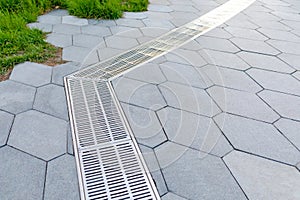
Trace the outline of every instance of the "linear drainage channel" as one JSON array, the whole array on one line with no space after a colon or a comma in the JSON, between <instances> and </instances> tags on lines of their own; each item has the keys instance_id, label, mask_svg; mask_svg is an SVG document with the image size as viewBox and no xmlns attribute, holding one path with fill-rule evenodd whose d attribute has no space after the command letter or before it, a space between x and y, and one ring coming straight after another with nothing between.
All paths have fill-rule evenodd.
<instances>
[{"instance_id":1,"label":"linear drainage channel","mask_svg":"<svg viewBox=\"0 0 300 200\"><path fill-rule=\"evenodd\" d=\"M111 80L116 78L143 64L167 53L181 46L207 32L222 24L252 4L256 0L231 0L212 11L189 23L171 31L152 41L146 43L105 61L91 66L65 77L65 85L67 96L72 135L81 195L81 199L89 199L93 200L100 199L160 199L159 195L139 149L136 141L121 107L111 84Z\"/></svg>"}]
</instances>

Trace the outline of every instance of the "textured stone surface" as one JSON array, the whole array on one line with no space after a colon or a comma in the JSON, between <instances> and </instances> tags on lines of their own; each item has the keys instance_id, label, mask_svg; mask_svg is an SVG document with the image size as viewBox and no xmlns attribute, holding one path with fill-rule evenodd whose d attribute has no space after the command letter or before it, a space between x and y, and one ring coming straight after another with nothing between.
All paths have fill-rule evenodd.
<instances>
[{"instance_id":1,"label":"textured stone surface","mask_svg":"<svg viewBox=\"0 0 300 200\"><path fill-rule=\"evenodd\" d=\"M163 199L161 200L185 200L185 198L179 196L171 192L169 192L161 198Z\"/></svg>"},{"instance_id":2,"label":"textured stone surface","mask_svg":"<svg viewBox=\"0 0 300 200\"><path fill-rule=\"evenodd\" d=\"M225 156L224 160L226 164L231 172L243 189L249 199L256 199L260 200L267 199L296 199L300 198L300 194L299 190L300 184L300 175L298 170L294 167L288 166L275 162L251 155L244 153L235 151Z\"/></svg>"},{"instance_id":3,"label":"textured stone surface","mask_svg":"<svg viewBox=\"0 0 300 200\"><path fill-rule=\"evenodd\" d=\"M284 53L287 53L300 55L300 47L298 43L292 42L283 41L277 40L270 40L266 42L268 43L272 46Z\"/></svg>"},{"instance_id":4,"label":"textured stone surface","mask_svg":"<svg viewBox=\"0 0 300 200\"><path fill-rule=\"evenodd\" d=\"M249 39L256 40L261 40L263 41L268 39L268 38L255 30L251 29L242 28L234 27L226 27L225 30L229 32L231 34L236 37Z\"/></svg>"},{"instance_id":5,"label":"textured stone surface","mask_svg":"<svg viewBox=\"0 0 300 200\"><path fill-rule=\"evenodd\" d=\"M28 111L23 113L16 116L9 139L8 144L29 153L45 160L49 160L66 152L67 123L64 121L50 116L36 111ZM47 124L47 126L44 125Z\"/></svg>"},{"instance_id":6,"label":"textured stone surface","mask_svg":"<svg viewBox=\"0 0 300 200\"><path fill-rule=\"evenodd\" d=\"M48 35L47 36L46 42L47 40L47 42L59 47L67 47L72 45L72 35L68 35L60 33L52 33Z\"/></svg>"},{"instance_id":7,"label":"textured stone surface","mask_svg":"<svg viewBox=\"0 0 300 200\"><path fill-rule=\"evenodd\" d=\"M291 141L299 150L300 148L300 136L298 133L300 129L300 122L295 121L286 119L279 119L275 124L275 126Z\"/></svg>"},{"instance_id":8,"label":"textured stone surface","mask_svg":"<svg viewBox=\"0 0 300 200\"><path fill-rule=\"evenodd\" d=\"M83 47L70 46L70 47L65 48L63 49L63 53L62 55L64 60L77 62L81 62L87 58L92 51L91 49ZM78 53L79 52L81 53Z\"/></svg>"},{"instance_id":9,"label":"textured stone surface","mask_svg":"<svg viewBox=\"0 0 300 200\"><path fill-rule=\"evenodd\" d=\"M28 110L32 108L35 94L36 90L35 88L28 86L15 82L8 80L7 81L1 82L0 85L0 108L4 110L15 114L18 113Z\"/></svg>"},{"instance_id":10,"label":"textured stone surface","mask_svg":"<svg viewBox=\"0 0 300 200\"><path fill-rule=\"evenodd\" d=\"M68 24L81 26L84 25L88 25L88 21L89 20L80 18L73 16L63 16L62 19L62 23L64 24Z\"/></svg>"},{"instance_id":11,"label":"textured stone surface","mask_svg":"<svg viewBox=\"0 0 300 200\"><path fill-rule=\"evenodd\" d=\"M0 189L1 199L5 200L16 199L42 199L43 195L43 188L45 177L46 163L25 153L19 151L10 147L4 147L0 149L0 158L1 162L0 167L0 182L1 186Z\"/></svg>"},{"instance_id":12,"label":"textured stone surface","mask_svg":"<svg viewBox=\"0 0 300 200\"><path fill-rule=\"evenodd\" d=\"M77 35L73 35L73 45L76 46L82 47L93 48L100 45L100 43L104 43L104 41L101 37L89 35L83 34L79 34Z\"/></svg>"},{"instance_id":13,"label":"textured stone surface","mask_svg":"<svg viewBox=\"0 0 300 200\"><path fill-rule=\"evenodd\" d=\"M14 116L6 112L2 111L0 111L0 142L0 146L1 146L5 145L9 135L10 131L14 118Z\"/></svg>"},{"instance_id":14,"label":"textured stone surface","mask_svg":"<svg viewBox=\"0 0 300 200\"><path fill-rule=\"evenodd\" d=\"M83 34L95 35L99 37L103 37L111 35L111 33L108 27L104 27L91 25L86 25L88 26L83 26L81 27L82 33Z\"/></svg>"},{"instance_id":15,"label":"textured stone surface","mask_svg":"<svg viewBox=\"0 0 300 200\"><path fill-rule=\"evenodd\" d=\"M50 83L51 79L52 68L48 66L30 62L26 62L15 66L10 77L11 80L13 80L30 85L38 87L46 84Z\"/></svg>"},{"instance_id":16,"label":"textured stone surface","mask_svg":"<svg viewBox=\"0 0 300 200\"><path fill-rule=\"evenodd\" d=\"M134 39L130 38L126 38L118 36L111 36L113 37L109 37L105 39L105 41L108 47L110 47L118 49L128 49L138 45L138 42Z\"/></svg>"},{"instance_id":17,"label":"textured stone surface","mask_svg":"<svg viewBox=\"0 0 300 200\"><path fill-rule=\"evenodd\" d=\"M196 39L201 46L203 46L203 48L205 48L213 50L222 51L226 52L235 53L241 50L228 40L224 39L210 37L204 36L202 37L198 37L200 38Z\"/></svg>"},{"instance_id":18,"label":"textured stone surface","mask_svg":"<svg viewBox=\"0 0 300 200\"><path fill-rule=\"evenodd\" d=\"M65 199L79 200L80 199L79 195L78 184L76 169L75 162L75 158L72 156L68 155L64 155L64 156L57 158L53 160L48 163L46 180L45 189L44 199L48 200Z\"/></svg>"},{"instance_id":19,"label":"textured stone surface","mask_svg":"<svg viewBox=\"0 0 300 200\"><path fill-rule=\"evenodd\" d=\"M66 76L80 69L81 68L79 64L78 63L70 62L68 63L56 66L53 68L52 77L52 83L63 86L64 85L63 80L64 76Z\"/></svg>"}]
</instances>

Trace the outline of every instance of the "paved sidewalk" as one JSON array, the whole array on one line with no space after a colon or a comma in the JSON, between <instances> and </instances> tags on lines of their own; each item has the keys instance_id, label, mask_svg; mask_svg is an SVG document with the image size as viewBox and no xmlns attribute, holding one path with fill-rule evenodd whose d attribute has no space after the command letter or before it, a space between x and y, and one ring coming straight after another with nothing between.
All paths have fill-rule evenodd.
<instances>
[{"instance_id":1,"label":"paved sidewalk","mask_svg":"<svg viewBox=\"0 0 300 200\"><path fill-rule=\"evenodd\" d=\"M262 0L256 2L245 11L226 23L180 48L134 70L114 82L114 87L143 153L163 200L194 199L300 199L300 134L300 3L296 0ZM148 12L138 13L126 13L124 18L117 20L93 20L79 19L69 15L65 10L56 10L40 17L38 22L28 25L49 32L46 41L63 48L63 59L71 62L53 68L48 66L28 62L15 66L9 81L0 82L0 199L79 199L78 186L64 91L62 77L88 65L101 61L154 38L174 28L190 21L213 9L226 1L178 0L152 0Z\"/></svg>"}]
</instances>

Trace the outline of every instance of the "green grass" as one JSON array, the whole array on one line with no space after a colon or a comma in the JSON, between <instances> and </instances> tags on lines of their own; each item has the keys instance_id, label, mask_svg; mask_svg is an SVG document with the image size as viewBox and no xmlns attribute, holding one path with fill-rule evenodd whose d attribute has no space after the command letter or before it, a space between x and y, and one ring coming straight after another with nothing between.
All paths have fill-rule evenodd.
<instances>
[{"instance_id":1,"label":"green grass","mask_svg":"<svg viewBox=\"0 0 300 200\"><path fill-rule=\"evenodd\" d=\"M102 19L112 19L121 18L123 11L129 11L134 12L147 10L148 0L0 0L0 75L6 73L8 69L19 63L27 61L42 62L51 57L54 57L56 52L56 48L44 41L45 35L46 34L36 29L29 29L26 24L36 21L38 16L58 6L61 8L67 8L70 14L80 17Z\"/></svg>"}]
</instances>

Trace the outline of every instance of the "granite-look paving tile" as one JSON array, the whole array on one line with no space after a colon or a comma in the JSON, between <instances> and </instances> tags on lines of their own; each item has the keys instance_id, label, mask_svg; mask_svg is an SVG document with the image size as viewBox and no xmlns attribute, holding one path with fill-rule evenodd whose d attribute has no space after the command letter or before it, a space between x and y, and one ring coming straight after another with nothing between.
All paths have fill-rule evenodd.
<instances>
[{"instance_id":1,"label":"granite-look paving tile","mask_svg":"<svg viewBox=\"0 0 300 200\"><path fill-rule=\"evenodd\" d=\"M58 47L67 47L72 45L72 35L63 34L59 33L50 33L52 34L48 34L46 40L47 42L52 44Z\"/></svg>"},{"instance_id":2,"label":"granite-look paving tile","mask_svg":"<svg viewBox=\"0 0 300 200\"><path fill-rule=\"evenodd\" d=\"M286 20L281 20L281 24L282 23L290 27L295 30L300 30L300 21Z\"/></svg>"},{"instance_id":3,"label":"granite-look paving tile","mask_svg":"<svg viewBox=\"0 0 300 200\"><path fill-rule=\"evenodd\" d=\"M300 55L300 47L299 43L291 42L276 40L270 40L266 42L283 53L287 53Z\"/></svg>"},{"instance_id":4,"label":"granite-look paving tile","mask_svg":"<svg viewBox=\"0 0 300 200\"><path fill-rule=\"evenodd\" d=\"M249 199L265 200L268 199L299 199L300 197L299 189L300 185L300 176L299 172L296 168L272 161L252 155L236 151L229 153L224 159L224 160L231 172L238 182Z\"/></svg>"},{"instance_id":5,"label":"granite-look paving tile","mask_svg":"<svg viewBox=\"0 0 300 200\"><path fill-rule=\"evenodd\" d=\"M137 139L138 143L152 148L159 145L167 140L167 138L154 111L134 106L126 104L122 104L122 107L125 113L136 139Z\"/></svg>"},{"instance_id":6,"label":"granite-look paving tile","mask_svg":"<svg viewBox=\"0 0 300 200\"><path fill-rule=\"evenodd\" d=\"M97 26L102 26L103 27L104 26L109 27L117 25L116 24L115 20L103 19L99 20L98 21Z\"/></svg>"},{"instance_id":7,"label":"granite-look paving tile","mask_svg":"<svg viewBox=\"0 0 300 200\"><path fill-rule=\"evenodd\" d=\"M263 89L256 83L244 72L232 69L225 68L212 65L208 65L204 67L203 67L199 70L201 74L204 74L213 84L225 87L227 87L235 89L254 93L259 91Z\"/></svg>"},{"instance_id":8,"label":"granite-look paving tile","mask_svg":"<svg viewBox=\"0 0 300 200\"><path fill-rule=\"evenodd\" d=\"M300 18L299 13L290 13L278 11L274 11L276 12L272 12L272 15L276 16L282 19L297 21L300 21Z\"/></svg>"},{"instance_id":9,"label":"granite-look paving tile","mask_svg":"<svg viewBox=\"0 0 300 200\"><path fill-rule=\"evenodd\" d=\"M158 111L158 116L163 127L170 141L203 151L204 152L213 154L219 156L223 156L227 153L232 150L232 148L214 122L209 118L183 111L168 107Z\"/></svg>"},{"instance_id":10,"label":"granite-look paving tile","mask_svg":"<svg viewBox=\"0 0 300 200\"><path fill-rule=\"evenodd\" d=\"M173 12L168 13L164 12L160 12L150 11L149 10L144 14L148 17L144 19L162 19L169 20L173 19L173 18L170 13L171 13Z\"/></svg>"},{"instance_id":11,"label":"granite-look paving tile","mask_svg":"<svg viewBox=\"0 0 300 200\"><path fill-rule=\"evenodd\" d=\"M48 14L44 15L42 15L38 17L37 21L41 23L52 24L60 24L62 20L62 17L60 16L56 16Z\"/></svg>"},{"instance_id":12,"label":"granite-look paving tile","mask_svg":"<svg viewBox=\"0 0 300 200\"><path fill-rule=\"evenodd\" d=\"M218 86L214 86L208 89L208 92L212 98L216 101L223 111L251 118L268 122L273 122L277 120L279 116L259 98L254 94L246 92L223 88Z\"/></svg>"},{"instance_id":13,"label":"granite-look paving tile","mask_svg":"<svg viewBox=\"0 0 300 200\"><path fill-rule=\"evenodd\" d=\"M120 36L124 37L125 41L128 36L128 38L132 38L136 39L143 36L142 32L138 29L130 29L132 30L125 31L118 34Z\"/></svg>"},{"instance_id":14,"label":"granite-look paving tile","mask_svg":"<svg viewBox=\"0 0 300 200\"><path fill-rule=\"evenodd\" d=\"M151 175L154 181L156 187L158 191L160 196L161 196L167 193L168 191L164 178L161 171L160 170L158 171L152 172Z\"/></svg>"},{"instance_id":15,"label":"granite-look paving tile","mask_svg":"<svg viewBox=\"0 0 300 200\"><path fill-rule=\"evenodd\" d=\"M263 88L272 90L291 94L298 95L300 96L300 82L292 76L288 74L284 74L280 73L267 71L258 69L251 69L246 72L250 75L250 76L260 84Z\"/></svg>"},{"instance_id":16,"label":"granite-look paving tile","mask_svg":"<svg viewBox=\"0 0 300 200\"><path fill-rule=\"evenodd\" d=\"M293 75L294 77L300 81L300 71L296 71Z\"/></svg>"},{"instance_id":17,"label":"granite-look paving tile","mask_svg":"<svg viewBox=\"0 0 300 200\"><path fill-rule=\"evenodd\" d=\"M115 26L110 26L109 29L110 29L113 36L117 35L123 32L129 31L133 29L134 29L136 28L132 28L124 26L117 25Z\"/></svg>"},{"instance_id":18,"label":"granite-look paving tile","mask_svg":"<svg viewBox=\"0 0 300 200\"><path fill-rule=\"evenodd\" d=\"M138 44L143 44L150 41L154 39L153 37L143 36L139 38L137 38L137 41L140 43Z\"/></svg>"},{"instance_id":19,"label":"granite-look paving tile","mask_svg":"<svg viewBox=\"0 0 300 200\"><path fill-rule=\"evenodd\" d=\"M222 199L246 199L243 193L221 159L210 155L202 155L199 151L188 149L168 165L163 167L162 171L166 181L169 190L185 198L194 200L199 199L219 199L222 195ZM155 150L159 163L164 163L166 159L171 154L176 153L180 147L174 143L172 148L167 142Z\"/></svg>"},{"instance_id":20,"label":"granite-look paving tile","mask_svg":"<svg viewBox=\"0 0 300 200\"><path fill-rule=\"evenodd\" d=\"M83 26L82 25L81 30L83 34L95 35L99 37L101 37L110 36L111 34L111 33L108 27L104 27L93 25L85 25L87 26Z\"/></svg>"},{"instance_id":21,"label":"granite-look paving tile","mask_svg":"<svg viewBox=\"0 0 300 200\"><path fill-rule=\"evenodd\" d=\"M31 110L20 114L16 116L11 132L8 142L8 144L29 153L45 160L49 160L66 152L67 125L67 122L51 116L35 111Z\"/></svg>"},{"instance_id":22,"label":"granite-look paving tile","mask_svg":"<svg viewBox=\"0 0 300 200\"><path fill-rule=\"evenodd\" d=\"M53 10L48 13L49 15L58 16L65 16L69 15L67 10L61 9L55 9Z\"/></svg>"},{"instance_id":23,"label":"granite-look paving tile","mask_svg":"<svg viewBox=\"0 0 300 200\"><path fill-rule=\"evenodd\" d=\"M198 67L203 66L208 63L202 58L200 54L197 53L197 51L188 50L184 49L177 49L173 51L169 54L174 54L176 56L181 58L173 60L171 58L167 59L172 62L177 62L179 63L192 65Z\"/></svg>"},{"instance_id":24,"label":"granite-look paving tile","mask_svg":"<svg viewBox=\"0 0 300 200\"><path fill-rule=\"evenodd\" d=\"M124 50L117 49L113 48L103 47L104 48L99 48L98 51L99 57L101 62L102 61L108 59L123 52Z\"/></svg>"},{"instance_id":25,"label":"granite-look paving tile","mask_svg":"<svg viewBox=\"0 0 300 200\"><path fill-rule=\"evenodd\" d=\"M167 31L168 33L168 29L159 28L151 27L144 27L146 28L141 28L140 30L144 36L154 37L158 37L166 33Z\"/></svg>"},{"instance_id":26,"label":"granite-look paving tile","mask_svg":"<svg viewBox=\"0 0 300 200\"><path fill-rule=\"evenodd\" d=\"M148 19L144 19L143 22L147 27L163 28L164 29L173 29L176 27L169 21L171 20L162 19L156 18L158 19L152 18L146 18Z\"/></svg>"},{"instance_id":27,"label":"granite-look paving tile","mask_svg":"<svg viewBox=\"0 0 300 200\"><path fill-rule=\"evenodd\" d=\"M236 37L240 38L244 38L254 40L259 40L264 41L268 39L268 38L255 30L251 29L242 28L234 27L228 26L230 27L225 27L224 29L231 34Z\"/></svg>"},{"instance_id":28,"label":"granite-look paving tile","mask_svg":"<svg viewBox=\"0 0 300 200\"><path fill-rule=\"evenodd\" d=\"M170 15L175 19L183 19L191 21L197 18L199 16L197 15L196 14L192 12L178 11L173 11L175 12L171 12Z\"/></svg>"},{"instance_id":29,"label":"granite-look paving tile","mask_svg":"<svg viewBox=\"0 0 300 200\"><path fill-rule=\"evenodd\" d=\"M300 64L299 59L300 61L300 55L296 55L292 54L283 53L277 56L292 67L298 70L300 70Z\"/></svg>"},{"instance_id":30,"label":"granite-look paving tile","mask_svg":"<svg viewBox=\"0 0 300 200\"><path fill-rule=\"evenodd\" d=\"M155 84L159 84L167 80L160 69L158 65L158 64L151 63L147 63L127 73L125 76L126 77L139 80L142 81Z\"/></svg>"},{"instance_id":31,"label":"granite-look paving tile","mask_svg":"<svg viewBox=\"0 0 300 200\"><path fill-rule=\"evenodd\" d=\"M300 148L300 137L299 133L300 127L300 122L295 121L287 119L281 118L281 119L277 121L274 125L292 142L299 150Z\"/></svg>"},{"instance_id":32,"label":"granite-look paving tile","mask_svg":"<svg viewBox=\"0 0 300 200\"><path fill-rule=\"evenodd\" d=\"M129 19L142 19L147 18L146 14L144 13L146 12L124 12L123 15L124 18Z\"/></svg>"},{"instance_id":33,"label":"granite-look paving tile","mask_svg":"<svg viewBox=\"0 0 300 200\"><path fill-rule=\"evenodd\" d=\"M66 155L64 155L60 157L53 160L48 163L46 179L44 199L46 200L69 199L75 200L79 200L80 199L78 182L75 163L75 159L74 156Z\"/></svg>"},{"instance_id":34,"label":"granite-look paving tile","mask_svg":"<svg viewBox=\"0 0 300 200\"><path fill-rule=\"evenodd\" d=\"M88 48L83 47L71 46L63 49L62 57L64 61L65 60L68 61L81 62L90 54L92 50Z\"/></svg>"},{"instance_id":35,"label":"granite-look paving tile","mask_svg":"<svg viewBox=\"0 0 300 200\"><path fill-rule=\"evenodd\" d=\"M101 46L101 42L100 45L96 48L95 48L88 53L86 57L85 57L81 63L81 68L84 68L89 66L100 62L100 60L97 50L97 48L101 48L102 44Z\"/></svg>"},{"instance_id":36,"label":"granite-look paving tile","mask_svg":"<svg viewBox=\"0 0 300 200\"><path fill-rule=\"evenodd\" d=\"M188 199L179 196L171 192L169 192L160 199L165 200L186 200Z\"/></svg>"},{"instance_id":37,"label":"granite-look paving tile","mask_svg":"<svg viewBox=\"0 0 300 200\"><path fill-rule=\"evenodd\" d=\"M252 12L249 12L245 14L248 15L250 19L260 20L273 21L277 21L281 20L281 18L277 16L275 16L272 12L272 14L267 12L263 12L256 11Z\"/></svg>"},{"instance_id":38,"label":"granite-look paving tile","mask_svg":"<svg viewBox=\"0 0 300 200\"><path fill-rule=\"evenodd\" d=\"M194 13L192 12L196 13L199 11L192 6L190 5L170 5L170 8L174 11L178 11L190 13Z\"/></svg>"},{"instance_id":39,"label":"granite-look paving tile","mask_svg":"<svg viewBox=\"0 0 300 200\"><path fill-rule=\"evenodd\" d=\"M136 28L145 27L145 26L141 20L133 19L120 18L120 19L115 20L116 24L122 26L126 26L132 28Z\"/></svg>"},{"instance_id":40,"label":"granite-look paving tile","mask_svg":"<svg viewBox=\"0 0 300 200\"><path fill-rule=\"evenodd\" d=\"M3 111L0 111L0 142L0 146L1 146L5 145L9 135L10 131L14 118L14 116L13 115Z\"/></svg>"},{"instance_id":41,"label":"granite-look paving tile","mask_svg":"<svg viewBox=\"0 0 300 200\"><path fill-rule=\"evenodd\" d=\"M156 110L166 106L166 103L164 99L157 86L152 84L142 82L135 80L124 78L120 78L114 85L117 96L120 101L131 104L154 110Z\"/></svg>"},{"instance_id":42,"label":"granite-look paving tile","mask_svg":"<svg viewBox=\"0 0 300 200\"><path fill-rule=\"evenodd\" d=\"M149 6L148 4L148 9L149 11L160 12L171 12L174 10L171 8L169 7L171 6L161 5L150 4Z\"/></svg>"},{"instance_id":43,"label":"granite-look paving tile","mask_svg":"<svg viewBox=\"0 0 300 200\"><path fill-rule=\"evenodd\" d=\"M161 64L160 63L160 67L165 76L166 76L167 80L174 82L180 83L185 85L197 87L202 88L207 88L213 85L212 84L212 83L205 73L202 73L202 70L198 68L194 67L190 65L181 64L170 62L166 62Z\"/></svg>"},{"instance_id":44,"label":"granite-look paving tile","mask_svg":"<svg viewBox=\"0 0 300 200\"><path fill-rule=\"evenodd\" d=\"M274 30L265 28L261 28L257 30L262 33L267 36L267 37L271 39L287 41L294 42L300 42L300 38L293 34L289 32L280 30Z\"/></svg>"},{"instance_id":45,"label":"granite-look paving tile","mask_svg":"<svg viewBox=\"0 0 300 200\"><path fill-rule=\"evenodd\" d=\"M53 67L52 78L51 77L52 83L59 85L64 86L63 78L68 75L80 69L81 68L79 64L74 62L70 62L63 64Z\"/></svg>"},{"instance_id":46,"label":"granite-look paving tile","mask_svg":"<svg viewBox=\"0 0 300 200\"><path fill-rule=\"evenodd\" d=\"M211 50L207 49L203 49L202 51L199 51L200 55L205 58L205 59L209 64L214 65L226 67L235 69L240 70L245 70L250 68L251 66L248 65L248 64L235 54L218 51Z\"/></svg>"},{"instance_id":47,"label":"granite-look paving tile","mask_svg":"<svg viewBox=\"0 0 300 200\"><path fill-rule=\"evenodd\" d=\"M35 94L36 90L34 87L28 86L23 84L8 80L7 80L0 83L0 109L16 114L30 109L32 108Z\"/></svg>"},{"instance_id":48,"label":"granite-look paving tile","mask_svg":"<svg viewBox=\"0 0 300 200\"><path fill-rule=\"evenodd\" d=\"M78 35L73 35L73 45L76 46L89 48L93 48L97 46L101 43L105 43L104 42L103 38L96 36L89 35L83 34L76 34Z\"/></svg>"},{"instance_id":49,"label":"granite-look paving tile","mask_svg":"<svg viewBox=\"0 0 300 200\"><path fill-rule=\"evenodd\" d=\"M261 54L246 52L239 52L237 55L243 59L246 62L253 67L262 69L280 72L287 73L291 73L295 71L294 69L287 64L276 57L274 56L270 56Z\"/></svg>"},{"instance_id":50,"label":"granite-look paving tile","mask_svg":"<svg viewBox=\"0 0 300 200\"><path fill-rule=\"evenodd\" d=\"M37 110L65 120L69 120L66 99L65 92L63 87L52 84L51 84L44 86L37 89L36 97L34 103L33 108Z\"/></svg>"},{"instance_id":51,"label":"granite-look paving tile","mask_svg":"<svg viewBox=\"0 0 300 200\"><path fill-rule=\"evenodd\" d=\"M87 19L79 18L75 16L63 16L62 19L62 23L65 24L75 25L79 26L88 25L88 21Z\"/></svg>"},{"instance_id":52,"label":"granite-look paving tile","mask_svg":"<svg viewBox=\"0 0 300 200\"><path fill-rule=\"evenodd\" d=\"M291 13L298 13L298 10L288 6L276 5L267 5L265 6L273 11L277 11Z\"/></svg>"},{"instance_id":53,"label":"granite-look paving tile","mask_svg":"<svg viewBox=\"0 0 300 200\"><path fill-rule=\"evenodd\" d=\"M81 33L81 31L80 26L73 25L67 24L56 24L54 25L53 26L53 32L58 33L69 34L73 35L71 34L76 34Z\"/></svg>"},{"instance_id":54,"label":"granite-look paving tile","mask_svg":"<svg viewBox=\"0 0 300 200\"><path fill-rule=\"evenodd\" d=\"M27 24L28 27L32 29L38 29L42 31L47 33L52 32L52 24L36 23L31 23Z\"/></svg>"},{"instance_id":55,"label":"granite-look paving tile","mask_svg":"<svg viewBox=\"0 0 300 200\"><path fill-rule=\"evenodd\" d=\"M260 27L261 27L273 30L279 30L288 31L292 30L291 28L282 23L281 22L283 21L277 22L279 21L275 21L259 20L251 19L251 23L252 22L259 26Z\"/></svg>"},{"instance_id":56,"label":"granite-look paving tile","mask_svg":"<svg viewBox=\"0 0 300 200\"><path fill-rule=\"evenodd\" d=\"M180 47L180 49L192 50L193 51L198 51L203 48L196 40L192 40Z\"/></svg>"},{"instance_id":57,"label":"granite-look paving tile","mask_svg":"<svg viewBox=\"0 0 300 200\"><path fill-rule=\"evenodd\" d=\"M236 16L238 17L235 17L229 20L224 24L226 24L232 27L236 27L245 28L254 29L259 28L259 26L250 21L248 20L250 19L240 19L240 15L240 14Z\"/></svg>"},{"instance_id":58,"label":"granite-look paving tile","mask_svg":"<svg viewBox=\"0 0 300 200\"><path fill-rule=\"evenodd\" d=\"M186 24L190 22L191 20L192 22L192 19L178 18L173 18L175 19L171 19L170 22L174 25L176 26L174 27L178 27Z\"/></svg>"},{"instance_id":59,"label":"granite-look paving tile","mask_svg":"<svg viewBox=\"0 0 300 200\"><path fill-rule=\"evenodd\" d=\"M205 91L205 90L184 85L170 82L165 82L159 86L165 99L166 99L168 105L173 107L191 112L203 115L210 117L215 115L220 112L220 110L217 106Z\"/></svg>"},{"instance_id":60,"label":"granite-look paving tile","mask_svg":"<svg viewBox=\"0 0 300 200\"><path fill-rule=\"evenodd\" d=\"M123 50L132 48L133 47L138 45L138 41L137 43L136 39L123 37L119 36L112 36L104 39L106 43L108 48L109 47L119 49L123 49Z\"/></svg>"},{"instance_id":61,"label":"granite-look paving tile","mask_svg":"<svg viewBox=\"0 0 300 200\"><path fill-rule=\"evenodd\" d=\"M72 135L71 128L69 125L67 133L67 153L73 155L74 155L74 151L73 144Z\"/></svg>"},{"instance_id":62,"label":"granite-look paving tile","mask_svg":"<svg viewBox=\"0 0 300 200\"><path fill-rule=\"evenodd\" d=\"M282 116L288 118L298 120L300 120L300 97L280 93L276 92L268 91L265 90L258 94L265 101Z\"/></svg>"},{"instance_id":63,"label":"granite-look paving tile","mask_svg":"<svg viewBox=\"0 0 300 200\"><path fill-rule=\"evenodd\" d=\"M145 146L141 144L139 144L139 147L145 161L148 168L151 173L156 171L160 171L160 167L155 154L153 149Z\"/></svg>"},{"instance_id":64,"label":"granite-look paving tile","mask_svg":"<svg viewBox=\"0 0 300 200\"><path fill-rule=\"evenodd\" d=\"M241 150L254 154L265 157L282 162L294 165L300 161L300 152L275 128L270 124L254 120L248 119L241 117L228 114L221 114L215 117L216 122L219 126L228 139L235 148Z\"/></svg>"},{"instance_id":65,"label":"granite-look paving tile","mask_svg":"<svg viewBox=\"0 0 300 200\"><path fill-rule=\"evenodd\" d=\"M10 76L10 80L18 81L19 82L34 86L36 87L44 85L50 83L51 79L52 67L50 67L45 65L29 62L24 62L26 63L19 64L15 66Z\"/></svg>"},{"instance_id":66,"label":"granite-look paving tile","mask_svg":"<svg viewBox=\"0 0 300 200\"><path fill-rule=\"evenodd\" d=\"M234 39L230 39L233 43L243 50L246 51L259 53L272 55L276 55L280 53L280 52L265 42L261 41L252 40L240 38L232 38Z\"/></svg>"},{"instance_id":67,"label":"granite-look paving tile","mask_svg":"<svg viewBox=\"0 0 300 200\"><path fill-rule=\"evenodd\" d=\"M204 48L214 50L227 52L234 53L238 52L241 50L237 47L232 43L228 40L219 38L208 37L206 36L202 36L195 40Z\"/></svg>"},{"instance_id":68,"label":"granite-look paving tile","mask_svg":"<svg viewBox=\"0 0 300 200\"><path fill-rule=\"evenodd\" d=\"M224 30L226 29L224 28L225 29L218 27L204 34L206 35L206 36L219 38L228 39L232 38L233 37L232 34L231 34Z\"/></svg>"},{"instance_id":69,"label":"granite-look paving tile","mask_svg":"<svg viewBox=\"0 0 300 200\"><path fill-rule=\"evenodd\" d=\"M43 190L45 177L46 163L38 159L10 147L7 146L0 149L0 158L1 162L0 167L0 183L1 185L0 190L1 198L2 200L21 199L43 199Z\"/></svg>"}]
</instances>

